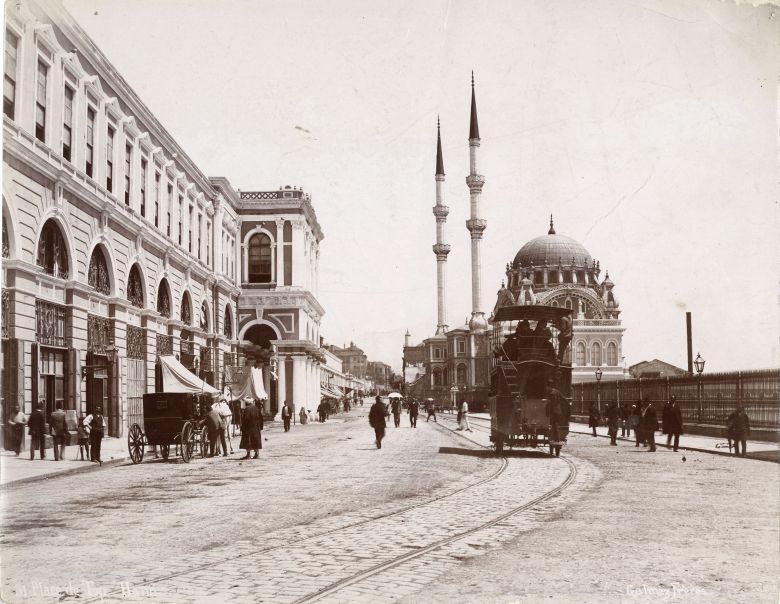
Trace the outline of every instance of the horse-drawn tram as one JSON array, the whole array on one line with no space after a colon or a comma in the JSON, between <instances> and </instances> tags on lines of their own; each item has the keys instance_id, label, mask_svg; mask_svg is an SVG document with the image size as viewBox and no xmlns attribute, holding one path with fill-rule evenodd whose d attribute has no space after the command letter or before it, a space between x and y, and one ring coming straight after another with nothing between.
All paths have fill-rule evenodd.
<instances>
[{"instance_id":1,"label":"horse-drawn tram","mask_svg":"<svg viewBox=\"0 0 780 604\"><path fill-rule=\"evenodd\" d=\"M498 454L502 454L504 447L549 447L550 454L558 455L568 436L571 384L571 362L568 350L572 332L572 310L544 305L518 305L500 307L494 315L491 342L493 350L490 399L491 439Z\"/></svg>"}]
</instances>

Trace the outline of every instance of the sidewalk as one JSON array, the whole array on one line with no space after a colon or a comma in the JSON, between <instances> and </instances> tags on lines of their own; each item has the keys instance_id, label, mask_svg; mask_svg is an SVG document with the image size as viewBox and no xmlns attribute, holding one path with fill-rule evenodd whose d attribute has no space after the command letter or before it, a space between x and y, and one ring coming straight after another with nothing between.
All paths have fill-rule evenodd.
<instances>
[{"instance_id":1,"label":"sidewalk","mask_svg":"<svg viewBox=\"0 0 780 604\"><path fill-rule=\"evenodd\" d=\"M60 461L54 461L54 452L52 448L45 449L46 458L42 461L37 450L35 454L35 459L31 461L29 448L25 448L17 458L13 451L3 451L0 455L0 487L14 486L58 476L94 470L101 468L101 464L93 462L80 460L79 448L76 444L66 447L64 459ZM126 436L122 438L104 438L101 448L102 467L109 465L114 465L129 460ZM29 438L25 445L29 446Z\"/></svg>"},{"instance_id":2,"label":"sidewalk","mask_svg":"<svg viewBox=\"0 0 780 604\"><path fill-rule=\"evenodd\" d=\"M713 437L683 434L680 438L679 450L688 450L723 455L735 455L728 449L728 440L724 437ZM747 440L748 458L780 462L780 445L776 442ZM571 422L569 431L584 434L591 434L592 430L587 424ZM656 435L655 443L659 450L666 450L666 436L658 431ZM608 438L606 426L595 429L599 437ZM617 441L634 444L635 440L632 432L631 438L625 438L618 436Z\"/></svg>"}]
</instances>

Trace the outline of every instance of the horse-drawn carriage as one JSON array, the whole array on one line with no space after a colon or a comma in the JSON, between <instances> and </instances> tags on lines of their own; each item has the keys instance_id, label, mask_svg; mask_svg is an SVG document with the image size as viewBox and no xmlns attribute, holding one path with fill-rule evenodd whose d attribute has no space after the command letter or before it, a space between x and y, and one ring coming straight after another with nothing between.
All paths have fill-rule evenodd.
<instances>
[{"instance_id":1,"label":"horse-drawn carriage","mask_svg":"<svg viewBox=\"0 0 780 604\"><path fill-rule=\"evenodd\" d=\"M131 426L128 435L128 450L133 463L140 463L143 459L146 445L158 446L163 459L168 459L172 445L185 463L189 462L194 454L207 455L209 448L208 432L204 425L205 415L214 397L209 394L171 392L143 394L144 417L142 426L136 423Z\"/></svg>"},{"instance_id":2,"label":"horse-drawn carriage","mask_svg":"<svg viewBox=\"0 0 780 604\"><path fill-rule=\"evenodd\" d=\"M524 447L549 446L550 454L558 455L568 435L571 382L571 364L567 349L571 340L571 309L542 305L502 306L494 315L491 341L493 352L490 399L491 437L497 453L501 454L505 445Z\"/></svg>"}]
</instances>

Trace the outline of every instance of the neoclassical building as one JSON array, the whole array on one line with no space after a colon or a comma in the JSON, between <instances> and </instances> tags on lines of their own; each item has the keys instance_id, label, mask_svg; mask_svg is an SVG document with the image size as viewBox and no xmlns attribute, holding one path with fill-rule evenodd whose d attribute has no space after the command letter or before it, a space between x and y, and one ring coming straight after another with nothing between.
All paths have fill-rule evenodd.
<instances>
[{"instance_id":1,"label":"neoclassical building","mask_svg":"<svg viewBox=\"0 0 780 604\"><path fill-rule=\"evenodd\" d=\"M159 389L159 355L175 354L188 369L220 388L224 385L228 368L244 362L264 362L270 399L266 412L274 413L278 397L309 405L319 398L319 322L324 311L316 299L320 230L308 195L289 187L278 191L238 193L226 179L205 176L59 2L24 1L6 3L3 132L2 238L2 422L17 403L29 414L34 402L43 401L49 414L58 402L81 415L102 404L112 435L121 435L142 413L142 394ZM261 358L254 354L260 345L271 349L271 354Z\"/></svg>"}]
</instances>

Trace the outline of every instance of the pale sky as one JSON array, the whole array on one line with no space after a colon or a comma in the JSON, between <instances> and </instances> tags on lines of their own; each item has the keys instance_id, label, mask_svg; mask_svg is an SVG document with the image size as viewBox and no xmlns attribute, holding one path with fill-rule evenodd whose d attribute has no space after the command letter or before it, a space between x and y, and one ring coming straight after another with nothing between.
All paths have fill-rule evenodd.
<instances>
[{"instance_id":1,"label":"pale sky","mask_svg":"<svg viewBox=\"0 0 780 604\"><path fill-rule=\"evenodd\" d=\"M449 326L456 327L470 314L470 241L465 225L468 212L468 127L471 69L475 71L480 130L479 171L486 177L481 211L488 224L482 244L483 311L489 315L507 263L525 242L547 232L549 215L554 213L556 232L579 240L609 273L622 309L626 365L655 358L686 367L685 311L692 311L694 350L707 360L706 372L771 367L779 363L777 83L780 31L778 9L704 0L473 1L415 1L65 0L65 5L205 174L226 176L237 189L272 190L289 183L309 192L326 237L321 245L320 299L326 310L321 332L329 343L357 342L371 358L400 369L404 333L408 327L415 343L433 334L436 324L434 181L437 113L441 115L448 218L445 241L450 244L447 299Z\"/></svg>"}]
</instances>

